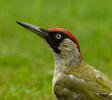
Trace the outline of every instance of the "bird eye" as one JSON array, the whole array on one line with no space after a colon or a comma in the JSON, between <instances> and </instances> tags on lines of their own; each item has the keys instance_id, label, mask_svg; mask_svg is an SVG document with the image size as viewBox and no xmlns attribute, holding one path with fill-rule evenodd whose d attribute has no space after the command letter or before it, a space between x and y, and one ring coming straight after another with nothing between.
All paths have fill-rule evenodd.
<instances>
[{"instance_id":1,"label":"bird eye","mask_svg":"<svg viewBox=\"0 0 112 100\"><path fill-rule=\"evenodd\" d=\"M61 34L56 34L56 39L61 39Z\"/></svg>"}]
</instances>

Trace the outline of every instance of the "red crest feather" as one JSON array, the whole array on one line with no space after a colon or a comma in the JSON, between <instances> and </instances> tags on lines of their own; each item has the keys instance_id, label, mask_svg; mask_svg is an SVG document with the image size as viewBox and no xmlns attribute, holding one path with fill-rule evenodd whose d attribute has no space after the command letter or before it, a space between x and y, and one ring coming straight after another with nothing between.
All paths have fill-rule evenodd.
<instances>
[{"instance_id":1,"label":"red crest feather","mask_svg":"<svg viewBox=\"0 0 112 100\"><path fill-rule=\"evenodd\" d=\"M81 55L81 59L83 59L80 49L80 48L79 44L77 40L71 32L65 29L61 28L50 28L47 30L53 31L57 31L62 32L68 36L73 42L74 40L75 45L76 44L79 51Z\"/></svg>"}]
</instances>

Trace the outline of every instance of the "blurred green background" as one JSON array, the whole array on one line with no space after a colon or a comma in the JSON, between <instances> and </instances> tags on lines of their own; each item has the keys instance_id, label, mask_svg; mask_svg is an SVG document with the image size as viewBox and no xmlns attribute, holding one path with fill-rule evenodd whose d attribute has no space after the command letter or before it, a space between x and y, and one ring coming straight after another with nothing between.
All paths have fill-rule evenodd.
<instances>
[{"instance_id":1,"label":"blurred green background","mask_svg":"<svg viewBox=\"0 0 112 100\"><path fill-rule=\"evenodd\" d=\"M44 42L38 37L34 34L27 30L16 24L16 20L18 21L22 21L26 22L45 28L58 27L62 27L71 31L75 36L78 40L81 47L82 53L86 62L95 67L103 72L111 78L112 76L112 0L92 0L94 1L88 0L0 0L0 100L54 100L52 93L52 89L51 87L54 68L54 63L53 58L48 48Z\"/></svg>"}]
</instances>

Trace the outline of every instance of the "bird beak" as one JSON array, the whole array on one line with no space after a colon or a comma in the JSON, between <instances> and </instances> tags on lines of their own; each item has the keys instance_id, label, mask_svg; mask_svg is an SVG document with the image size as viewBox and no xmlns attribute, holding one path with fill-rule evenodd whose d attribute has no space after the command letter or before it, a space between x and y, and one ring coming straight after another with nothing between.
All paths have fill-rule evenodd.
<instances>
[{"instance_id":1,"label":"bird beak","mask_svg":"<svg viewBox=\"0 0 112 100\"><path fill-rule=\"evenodd\" d=\"M48 30L46 29L41 28L37 26L32 25L27 23L17 21L15 22L27 29L31 31L41 37L44 38L48 36Z\"/></svg>"}]
</instances>

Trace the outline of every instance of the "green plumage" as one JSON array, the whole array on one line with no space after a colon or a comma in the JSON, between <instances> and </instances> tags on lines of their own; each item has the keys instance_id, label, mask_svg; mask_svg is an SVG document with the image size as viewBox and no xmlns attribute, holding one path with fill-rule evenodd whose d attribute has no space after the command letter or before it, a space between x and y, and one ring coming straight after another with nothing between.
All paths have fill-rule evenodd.
<instances>
[{"instance_id":1,"label":"green plumage","mask_svg":"<svg viewBox=\"0 0 112 100\"><path fill-rule=\"evenodd\" d=\"M60 100L112 100L112 81L110 80L103 74L99 71L92 67L84 63L82 64L73 65L67 70L66 71L66 72L61 75L60 76L56 82L54 88L55 86L54 92L55 90L55 93L59 99Z\"/></svg>"}]
</instances>

